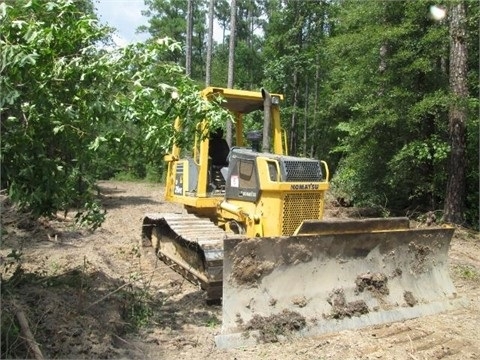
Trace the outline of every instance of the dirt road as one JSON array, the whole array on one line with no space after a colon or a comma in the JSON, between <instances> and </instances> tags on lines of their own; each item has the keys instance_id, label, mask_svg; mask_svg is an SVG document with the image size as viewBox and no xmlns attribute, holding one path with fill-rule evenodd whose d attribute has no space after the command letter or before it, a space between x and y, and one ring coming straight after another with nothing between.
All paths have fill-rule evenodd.
<instances>
[{"instance_id":1,"label":"dirt road","mask_svg":"<svg viewBox=\"0 0 480 360\"><path fill-rule=\"evenodd\" d=\"M107 218L102 227L93 233L74 227L71 221L60 217L55 221L35 222L11 209L6 198L2 199L2 244L0 250L4 283L2 309L2 357L32 357L17 331L12 331L15 309L21 308L27 316L33 334L46 358L68 358L245 359L480 359L480 337L477 332L480 322L480 243L478 234L457 229L450 252L450 271L459 295L466 298L466 306L457 310L437 315L386 325L298 340L264 344L242 349L219 350L215 346L213 337L221 331L221 306L206 306L203 292L161 263L155 261L152 253L141 249L140 237L143 214L150 212L174 212L182 210L174 205L162 202L162 188L154 184L110 181L100 183L100 192L107 211ZM6 256L21 247L23 254L16 259Z\"/></svg>"}]
</instances>

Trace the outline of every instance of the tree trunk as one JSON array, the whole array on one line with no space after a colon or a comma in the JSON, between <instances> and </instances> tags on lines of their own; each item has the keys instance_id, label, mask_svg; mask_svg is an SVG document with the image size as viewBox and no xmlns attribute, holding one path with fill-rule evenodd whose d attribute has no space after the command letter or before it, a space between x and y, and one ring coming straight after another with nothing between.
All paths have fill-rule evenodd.
<instances>
[{"instance_id":1,"label":"tree trunk","mask_svg":"<svg viewBox=\"0 0 480 360\"><path fill-rule=\"evenodd\" d=\"M190 77L191 76L192 60L192 49L193 27L193 1L195 0L188 0L187 9L187 23L186 46L186 75Z\"/></svg>"},{"instance_id":2,"label":"tree trunk","mask_svg":"<svg viewBox=\"0 0 480 360\"><path fill-rule=\"evenodd\" d=\"M468 96L467 79L466 13L465 12L465 4L462 0L451 6L450 17L450 87L454 100L449 111L449 134L451 150L448 171L448 179L444 209L444 220L456 224L462 224L464 221L464 209L466 182L466 137L465 132L467 113L467 107L466 105Z\"/></svg>"},{"instance_id":3,"label":"tree trunk","mask_svg":"<svg viewBox=\"0 0 480 360\"><path fill-rule=\"evenodd\" d=\"M293 76L293 90L294 96L292 105L293 109L291 118L290 139L290 155L296 156L297 152L297 113L298 105L299 87L298 72L299 71L295 70Z\"/></svg>"},{"instance_id":4,"label":"tree trunk","mask_svg":"<svg viewBox=\"0 0 480 360\"><path fill-rule=\"evenodd\" d=\"M235 48L236 26L236 0L231 0L231 10L230 31L229 54L228 71L227 88L233 88L234 84L234 65L235 57L234 59ZM230 147L232 144L232 124L228 120L226 130L226 140Z\"/></svg>"},{"instance_id":5,"label":"tree trunk","mask_svg":"<svg viewBox=\"0 0 480 360\"><path fill-rule=\"evenodd\" d=\"M308 77L306 80L304 100L305 101L304 108L304 119L303 140L303 147L304 151L303 152L303 156L308 157L307 139L308 121L308 115L309 109L308 105L309 97L309 86Z\"/></svg>"},{"instance_id":6,"label":"tree trunk","mask_svg":"<svg viewBox=\"0 0 480 360\"><path fill-rule=\"evenodd\" d=\"M315 72L314 93L315 91L314 98L313 123L314 125L314 134L313 139L318 139L317 136L319 135L317 129L321 127L317 124L318 104L318 86L320 79L319 70L320 66L319 61L319 56L317 53L315 61L315 68L316 68ZM310 156L313 158L316 154L314 143L315 145L316 141L312 141L310 152ZM323 132L320 132L320 136L323 136Z\"/></svg>"},{"instance_id":7,"label":"tree trunk","mask_svg":"<svg viewBox=\"0 0 480 360\"><path fill-rule=\"evenodd\" d=\"M44 358L42 353L30 329L27 318L26 318L25 314L15 302L14 306L16 309L16 315L19 322L20 328L23 335L29 347L34 354L34 358L38 360L43 360Z\"/></svg>"},{"instance_id":8,"label":"tree trunk","mask_svg":"<svg viewBox=\"0 0 480 360\"><path fill-rule=\"evenodd\" d=\"M206 77L205 82L208 87L211 83L211 68L213 45L213 32L214 10L214 0L210 0L209 2L208 21L208 33L207 46L206 69Z\"/></svg>"},{"instance_id":9,"label":"tree trunk","mask_svg":"<svg viewBox=\"0 0 480 360\"><path fill-rule=\"evenodd\" d=\"M316 145L317 141L314 139L318 139L318 137L320 132L320 138L324 136L322 129L319 133L320 124L317 124L318 106L318 84L320 84L320 62L318 53L315 58L315 80L314 84L315 88L315 92L313 104L313 141L311 141L310 153L310 157L315 157L316 153Z\"/></svg>"}]
</instances>

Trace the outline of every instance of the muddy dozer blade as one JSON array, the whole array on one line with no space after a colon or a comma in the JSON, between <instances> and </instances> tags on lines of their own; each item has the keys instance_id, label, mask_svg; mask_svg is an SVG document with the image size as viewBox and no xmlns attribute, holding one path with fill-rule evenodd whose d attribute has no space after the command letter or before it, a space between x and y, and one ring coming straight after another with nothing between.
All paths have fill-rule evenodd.
<instances>
[{"instance_id":1,"label":"muddy dozer blade","mask_svg":"<svg viewBox=\"0 0 480 360\"><path fill-rule=\"evenodd\" d=\"M392 226L377 219L371 222L367 221L362 225L356 221L324 222L323 228L330 230L323 232L321 221L314 224L320 235L301 235L289 237L242 239L231 238L224 240L223 322L221 334L216 337L217 347L243 346L260 342L280 340L286 336L309 336L391 322L437 313L459 306L462 302L457 296L448 272L447 259L454 228L433 228L409 229L403 225L393 226L393 230L384 227Z\"/></svg>"}]
</instances>

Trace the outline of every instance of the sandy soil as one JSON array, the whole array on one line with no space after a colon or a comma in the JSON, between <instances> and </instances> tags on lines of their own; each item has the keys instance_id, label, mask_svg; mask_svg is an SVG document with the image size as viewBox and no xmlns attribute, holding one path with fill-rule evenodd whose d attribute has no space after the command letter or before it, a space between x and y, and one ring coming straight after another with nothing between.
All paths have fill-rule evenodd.
<instances>
[{"instance_id":1,"label":"sandy soil","mask_svg":"<svg viewBox=\"0 0 480 360\"><path fill-rule=\"evenodd\" d=\"M221 306L206 306L204 293L155 258L149 249L142 249L140 236L143 214L154 212L180 212L181 208L162 201L162 188L154 184L110 181L100 183L100 193L108 214L104 225L93 233L74 226L69 213L65 219L32 221L27 214L17 213L6 198L2 197L2 243L0 249L0 268L2 272L2 357L28 358L33 356L22 337L14 314L20 310L27 316L32 333L45 358L83 358L226 359L480 359L480 337L477 332L480 321L480 243L478 234L457 228L450 252L450 271L459 295L467 299L467 305L454 311L407 321L326 335L279 343L269 343L241 349L220 350L215 347L214 338L221 330ZM326 215L341 215L339 208L329 208ZM12 256L12 249L22 250L20 256Z\"/></svg>"}]
</instances>

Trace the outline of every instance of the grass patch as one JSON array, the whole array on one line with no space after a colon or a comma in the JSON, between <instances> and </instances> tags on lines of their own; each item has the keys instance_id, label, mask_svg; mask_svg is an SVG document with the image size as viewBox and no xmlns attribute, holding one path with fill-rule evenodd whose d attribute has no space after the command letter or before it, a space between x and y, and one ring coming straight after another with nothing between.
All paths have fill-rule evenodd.
<instances>
[{"instance_id":1,"label":"grass patch","mask_svg":"<svg viewBox=\"0 0 480 360\"><path fill-rule=\"evenodd\" d=\"M470 265L459 265L455 267L455 274L459 277L464 280L477 282L480 281L480 273L474 266Z\"/></svg>"}]
</instances>

